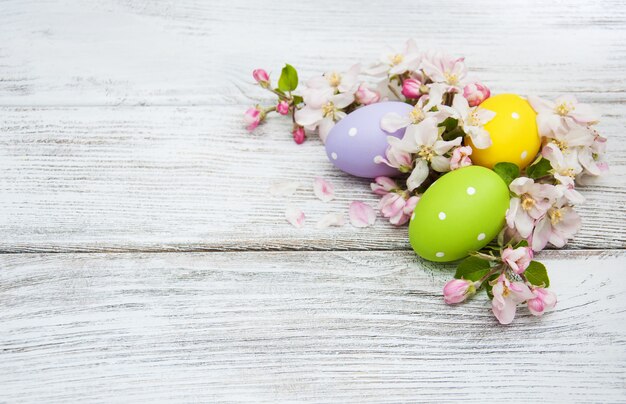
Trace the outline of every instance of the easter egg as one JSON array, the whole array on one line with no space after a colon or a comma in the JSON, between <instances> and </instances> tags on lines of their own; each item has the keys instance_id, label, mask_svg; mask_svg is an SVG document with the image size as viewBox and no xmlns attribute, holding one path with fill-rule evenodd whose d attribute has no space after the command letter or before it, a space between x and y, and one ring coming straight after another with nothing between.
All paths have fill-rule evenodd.
<instances>
[{"instance_id":1,"label":"easter egg","mask_svg":"<svg viewBox=\"0 0 626 404\"><path fill-rule=\"evenodd\" d=\"M471 160L475 164L490 168L494 167L498 162L508 162L516 164L520 169L524 168L534 160L539 150L541 142L536 122L536 113L526 99L514 94L499 94L486 99L479 107L496 113L495 117L484 125L485 130L489 132L492 142L490 147L483 149L475 148L468 135L466 141L472 148Z\"/></svg>"},{"instance_id":2,"label":"easter egg","mask_svg":"<svg viewBox=\"0 0 626 404\"><path fill-rule=\"evenodd\" d=\"M409 237L411 245L417 254L428 260L440 262L453 261L467 256L469 251L479 250L486 245L497 235L504 225L506 211L509 206L509 190L504 181L493 170L473 165L452 171L437 179L424 193L416 206L409 225Z\"/></svg>"},{"instance_id":3,"label":"easter egg","mask_svg":"<svg viewBox=\"0 0 626 404\"><path fill-rule=\"evenodd\" d=\"M398 170L383 163L374 163L374 158L379 155L384 157L388 145L387 136L395 136L400 138L404 135L405 129L401 129L393 133L384 132L380 126L381 119L388 113L396 113L402 116L408 115L413 109L411 105L401 102L382 102L373 104L357 109L340 120L329 132L325 145L328 158L336 167L345 172L358 177L373 178L380 176L394 176L399 174Z\"/></svg>"}]
</instances>

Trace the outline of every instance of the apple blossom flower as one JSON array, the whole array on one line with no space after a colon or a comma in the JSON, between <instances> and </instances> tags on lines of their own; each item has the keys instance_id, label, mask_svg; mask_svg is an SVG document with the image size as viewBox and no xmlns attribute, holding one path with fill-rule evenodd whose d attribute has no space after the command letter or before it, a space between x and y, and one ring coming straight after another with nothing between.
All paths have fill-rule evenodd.
<instances>
[{"instance_id":1,"label":"apple blossom flower","mask_svg":"<svg viewBox=\"0 0 626 404\"><path fill-rule=\"evenodd\" d=\"M373 225L376 220L376 214L373 208L369 205L359 201L353 201L349 207L349 216L352 226L359 228L367 227Z\"/></svg>"},{"instance_id":2,"label":"apple blossom flower","mask_svg":"<svg viewBox=\"0 0 626 404\"><path fill-rule=\"evenodd\" d=\"M533 315L537 316L541 316L545 311L553 308L556 306L557 300L556 294L549 290L545 288L533 288L532 292L535 297L527 301L527 305L529 310Z\"/></svg>"},{"instance_id":3,"label":"apple blossom flower","mask_svg":"<svg viewBox=\"0 0 626 404\"><path fill-rule=\"evenodd\" d=\"M443 110L449 112L451 116L457 119L459 124L467 135L469 135L475 147L482 149L490 147L492 142L489 132L482 127L496 116L495 112L479 107L470 107L466 98L459 95L455 95L453 100L452 107L444 107Z\"/></svg>"},{"instance_id":4,"label":"apple blossom flower","mask_svg":"<svg viewBox=\"0 0 626 404\"><path fill-rule=\"evenodd\" d=\"M469 156L472 154L472 148L469 146L461 146L463 147L458 147L453 150L452 155L450 162L450 169L453 170L471 165L473 164Z\"/></svg>"},{"instance_id":5,"label":"apple blossom flower","mask_svg":"<svg viewBox=\"0 0 626 404\"><path fill-rule=\"evenodd\" d=\"M332 226L342 227L345 223L345 218L343 214L339 213L330 213L323 216L316 224L316 229L323 229Z\"/></svg>"},{"instance_id":6,"label":"apple blossom flower","mask_svg":"<svg viewBox=\"0 0 626 404\"><path fill-rule=\"evenodd\" d=\"M558 248L562 247L577 233L581 226L581 220L578 214L571 206L565 205L565 198L561 198L552 207L548 209L547 213L536 222L532 238L531 246L534 251L540 251L549 243Z\"/></svg>"},{"instance_id":7,"label":"apple blossom flower","mask_svg":"<svg viewBox=\"0 0 626 404\"><path fill-rule=\"evenodd\" d=\"M577 150L573 149L574 150L567 149L563 151L554 143L547 143L542 150L542 156L548 160L552 167L551 173L561 184L574 186L574 178L583 170L578 160Z\"/></svg>"},{"instance_id":8,"label":"apple blossom flower","mask_svg":"<svg viewBox=\"0 0 626 404\"><path fill-rule=\"evenodd\" d=\"M490 91L488 87L483 84L478 82L474 82L466 85L463 90L463 96L467 99L469 106L474 107L479 105L486 99L490 97Z\"/></svg>"},{"instance_id":9,"label":"apple blossom flower","mask_svg":"<svg viewBox=\"0 0 626 404\"><path fill-rule=\"evenodd\" d=\"M333 95L338 94L348 94L352 96L352 100L354 100L354 94L357 90L358 86L358 75L360 71L360 65L356 64L351 67L347 72L343 74L333 71L324 73L322 76L317 76L310 79L306 82L305 88L302 89L302 95L305 104L316 109L321 108L330 101Z\"/></svg>"},{"instance_id":10,"label":"apple blossom flower","mask_svg":"<svg viewBox=\"0 0 626 404\"><path fill-rule=\"evenodd\" d=\"M378 208L383 216L384 217L389 219L390 223L399 226L405 224L409 219L419 199L417 196L409 196L408 192L391 192L383 196L379 203Z\"/></svg>"},{"instance_id":11,"label":"apple blossom flower","mask_svg":"<svg viewBox=\"0 0 626 404\"><path fill-rule=\"evenodd\" d=\"M276 109L277 112L282 115L287 115L289 112L290 107L288 102L283 100L284 101L281 101L277 104Z\"/></svg>"},{"instance_id":12,"label":"apple blossom flower","mask_svg":"<svg viewBox=\"0 0 626 404\"><path fill-rule=\"evenodd\" d=\"M526 247L519 247L515 249L508 247L502 251L501 256L502 260L517 274L520 274L524 272L532 260L534 256L532 248Z\"/></svg>"},{"instance_id":13,"label":"apple blossom flower","mask_svg":"<svg viewBox=\"0 0 626 404\"><path fill-rule=\"evenodd\" d=\"M304 128L300 126L298 126L292 131L294 141L298 144L302 144L306 139L306 136Z\"/></svg>"},{"instance_id":14,"label":"apple blossom flower","mask_svg":"<svg viewBox=\"0 0 626 404\"><path fill-rule=\"evenodd\" d=\"M320 138L324 143L330 131L336 122L347 115L342 109L350 105L354 100L353 94L335 94L330 97L326 103L317 108L308 104L295 112L295 119L297 124L311 130L319 129L319 134Z\"/></svg>"},{"instance_id":15,"label":"apple blossom flower","mask_svg":"<svg viewBox=\"0 0 626 404\"><path fill-rule=\"evenodd\" d=\"M303 228L305 219L305 214L299 209L294 207L288 207L285 213L285 217L290 224L297 228Z\"/></svg>"},{"instance_id":16,"label":"apple blossom flower","mask_svg":"<svg viewBox=\"0 0 626 404\"><path fill-rule=\"evenodd\" d=\"M375 182L370 184L372 190L375 194L383 196L389 193L398 189L397 183L392 179L388 177L380 176L375 178Z\"/></svg>"},{"instance_id":17,"label":"apple blossom flower","mask_svg":"<svg viewBox=\"0 0 626 404\"><path fill-rule=\"evenodd\" d=\"M365 83L362 83L358 88L355 94L355 98L357 102L363 105L368 105L376 103L380 100L380 94L376 91L369 89Z\"/></svg>"},{"instance_id":18,"label":"apple blossom flower","mask_svg":"<svg viewBox=\"0 0 626 404\"><path fill-rule=\"evenodd\" d=\"M334 186L323 178L317 177L314 181L314 192L317 198L324 202L328 202L334 199Z\"/></svg>"},{"instance_id":19,"label":"apple blossom flower","mask_svg":"<svg viewBox=\"0 0 626 404\"><path fill-rule=\"evenodd\" d=\"M462 83L467 74L467 69L463 58L454 58L439 52L427 55L422 58L420 67L433 82L438 83L445 83L451 90L459 90L463 88Z\"/></svg>"},{"instance_id":20,"label":"apple blossom flower","mask_svg":"<svg viewBox=\"0 0 626 404\"><path fill-rule=\"evenodd\" d=\"M412 125L407 128L402 140L389 135L388 142L392 147L402 151L417 155L415 167L407 180L408 190L412 191L421 185L423 181L427 178L429 171L429 164L435 171L442 172L450 171L450 157L444 156L454 147L460 145L462 139L458 137L450 141L445 141L441 139L436 121L433 117L425 119L420 125Z\"/></svg>"},{"instance_id":21,"label":"apple blossom flower","mask_svg":"<svg viewBox=\"0 0 626 404\"><path fill-rule=\"evenodd\" d=\"M402 85L402 93L406 98L411 99L415 99L420 98L422 94L421 90L422 86L421 82L415 79L410 78L405 80Z\"/></svg>"},{"instance_id":22,"label":"apple blossom flower","mask_svg":"<svg viewBox=\"0 0 626 404\"><path fill-rule=\"evenodd\" d=\"M476 289L473 281L462 279L452 279L446 283L443 289L444 299L445 303L450 304L450 305L460 303L464 301L469 297L476 293Z\"/></svg>"},{"instance_id":23,"label":"apple blossom flower","mask_svg":"<svg viewBox=\"0 0 626 404\"><path fill-rule=\"evenodd\" d=\"M510 201L510 206L505 217L509 228L516 229L523 238L527 238L532 234L535 221L544 215L560 195L556 187L549 184L539 184L534 182L534 180L526 177L519 177L512 181L508 188L517 196L512 197Z\"/></svg>"},{"instance_id":24,"label":"apple blossom flower","mask_svg":"<svg viewBox=\"0 0 626 404\"><path fill-rule=\"evenodd\" d=\"M397 168L400 172L405 173L410 172L413 167L413 159L411 154L391 146L386 149L385 158L379 155L374 158L374 162L378 164L383 163L391 167Z\"/></svg>"},{"instance_id":25,"label":"apple blossom flower","mask_svg":"<svg viewBox=\"0 0 626 404\"><path fill-rule=\"evenodd\" d=\"M379 61L368 68L365 72L370 75L375 76L379 76L390 75L388 76L400 75L408 71L416 70L419 65L420 59L420 55L417 48L417 45L414 39L409 39L406 43L404 49L401 51L397 51L392 48L390 48L381 56Z\"/></svg>"},{"instance_id":26,"label":"apple blossom flower","mask_svg":"<svg viewBox=\"0 0 626 404\"><path fill-rule=\"evenodd\" d=\"M263 69L255 69L253 72L253 77L258 84L262 87L267 89L270 85L270 78L268 73Z\"/></svg>"},{"instance_id":27,"label":"apple blossom flower","mask_svg":"<svg viewBox=\"0 0 626 404\"><path fill-rule=\"evenodd\" d=\"M431 112L432 108L441 104L444 92L442 87L436 85L431 87L428 97L421 97L416 104L412 111L406 115L402 116L396 113L388 113L381 119L380 124L381 129L389 133L393 133L403 128L405 128L411 125L418 125L428 117L435 117L441 120L442 112Z\"/></svg>"},{"instance_id":28,"label":"apple blossom flower","mask_svg":"<svg viewBox=\"0 0 626 404\"><path fill-rule=\"evenodd\" d=\"M510 324L515 317L517 305L535 297L527 285L522 282L510 282L503 272L497 279L492 289L493 296L492 305L492 312L501 324Z\"/></svg>"},{"instance_id":29,"label":"apple blossom flower","mask_svg":"<svg viewBox=\"0 0 626 404\"><path fill-rule=\"evenodd\" d=\"M265 117L265 112L258 106L250 107L244 114L244 123L248 131L252 131L263 121Z\"/></svg>"},{"instance_id":30,"label":"apple blossom flower","mask_svg":"<svg viewBox=\"0 0 626 404\"><path fill-rule=\"evenodd\" d=\"M537 121L539 132L543 137L553 133L566 131L568 122L575 122L579 124L586 125L595 124L598 120L598 116L590 105L579 103L573 95L564 95L559 97L553 102L534 96L529 96L528 100L531 105L537 114Z\"/></svg>"}]
</instances>

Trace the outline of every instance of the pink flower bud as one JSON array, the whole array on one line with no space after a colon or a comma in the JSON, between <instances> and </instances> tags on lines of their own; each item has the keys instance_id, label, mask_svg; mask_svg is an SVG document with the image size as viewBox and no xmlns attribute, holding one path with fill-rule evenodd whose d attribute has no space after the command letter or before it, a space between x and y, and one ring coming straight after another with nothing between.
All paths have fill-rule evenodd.
<instances>
[{"instance_id":1,"label":"pink flower bud","mask_svg":"<svg viewBox=\"0 0 626 404\"><path fill-rule=\"evenodd\" d=\"M282 115L287 115L289 112L289 104L288 102L283 100L284 101L281 101L277 104L276 109L277 112Z\"/></svg>"},{"instance_id":2,"label":"pink flower bud","mask_svg":"<svg viewBox=\"0 0 626 404\"><path fill-rule=\"evenodd\" d=\"M421 197L415 196L411 196L406 202L403 212L406 215L411 216L420 198Z\"/></svg>"},{"instance_id":3,"label":"pink flower bud","mask_svg":"<svg viewBox=\"0 0 626 404\"><path fill-rule=\"evenodd\" d=\"M387 194L393 190L398 188L397 183L392 179L388 177L381 176L375 178L375 182L371 184L371 188L374 193L379 195L383 195L383 196Z\"/></svg>"},{"instance_id":4,"label":"pink flower bud","mask_svg":"<svg viewBox=\"0 0 626 404\"><path fill-rule=\"evenodd\" d=\"M502 260L517 274L520 274L524 272L532 260L534 255L533 250L529 247L519 247L513 250L511 247L507 247L502 251L501 256Z\"/></svg>"},{"instance_id":5,"label":"pink flower bud","mask_svg":"<svg viewBox=\"0 0 626 404\"><path fill-rule=\"evenodd\" d=\"M472 148L469 146L461 146L463 147L458 147L453 150L452 156L450 162L450 169L453 170L467 166L472 165L472 162L469 156L472 154Z\"/></svg>"},{"instance_id":6,"label":"pink flower bud","mask_svg":"<svg viewBox=\"0 0 626 404\"><path fill-rule=\"evenodd\" d=\"M253 131L260 123L264 118L264 114L262 110L258 107L250 107L244 114L244 122L248 131Z\"/></svg>"},{"instance_id":7,"label":"pink flower bud","mask_svg":"<svg viewBox=\"0 0 626 404\"><path fill-rule=\"evenodd\" d=\"M253 72L253 76L257 83L259 83L262 87L266 88L270 86L270 78L268 73L263 69L255 69Z\"/></svg>"},{"instance_id":8,"label":"pink flower bud","mask_svg":"<svg viewBox=\"0 0 626 404\"><path fill-rule=\"evenodd\" d=\"M378 92L371 90L363 83L359 87L355 94L355 99L356 97L357 102L363 105L367 105L378 102L380 99L380 95Z\"/></svg>"},{"instance_id":9,"label":"pink flower bud","mask_svg":"<svg viewBox=\"0 0 626 404\"><path fill-rule=\"evenodd\" d=\"M418 80L414 79L408 79L404 80L402 88L402 94L406 97L410 99L414 99L419 98L422 94L420 90L422 84Z\"/></svg>"},{"instance_id":10,"label":"pink flower bud","mask_svg":"<svg viewBox=\"0 0 626 404\"><path fill-rule=\"evenodd\" d=\"M490 90L484 85L478 82L474 82L476 83L469 84L465 86L463 91L463 95L467 100L469 105L472 107L480 105L484 100L490 97Z\"/></svg>"},{"instance_id":11,"label":"pink flower bud","mask_svg":"<svg viewBox=\"0 0 626 404\"><path fill-rule=\"evenodd\" d=\"M304 128L300 126L298 126L293 132L293 137L294 141L298 144L301 144L306 140L306 136Z\"/></svg>"},{"instance_id":12,"label":"pink flower bud","mask_svg":"<svg viewBox=\"0 0 626 404\"><path fill-rule=\"evenodd\" d=\"M446 283L443 289L444 301L448 304L456 304L465 301L469 297L475 293L475 287L473 282L469 280L461 279L453 279Z\"/></svg>"},{"instance_id":13,"label":"pink flower bud","mask_svg":"<svg viewBox=\"0 0 626 404\"><path fill-rule=\"evenodd\" d=\"M557 302L557 299L555 294L549 290L544 288L535 288L531 290L535 298L527 300L527 305L529 310L533 315L537 316L541 316L546 310L554 308Z\"/></svg>"}]
</instances>

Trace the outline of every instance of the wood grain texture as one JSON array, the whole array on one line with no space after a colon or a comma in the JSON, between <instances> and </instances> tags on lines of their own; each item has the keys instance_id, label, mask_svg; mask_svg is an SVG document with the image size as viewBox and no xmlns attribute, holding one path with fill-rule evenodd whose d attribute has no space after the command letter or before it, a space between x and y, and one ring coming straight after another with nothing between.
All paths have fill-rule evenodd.
<instances>
[{"instance_id":1,"label":"wood grain texture","mask_svg":"<svg viewBox=\"0 0 626 404\"><path fill-rule=\"evenodd\" d=\"M2 202L0 250L9 252L32 251L164 251L274 249L308 250L325 249L409 249L406 228L395 228L380 217L374 228L358 230L350 226L319 231L314 229L316 220L328 212L346 212L351 200L363 200L374 206L379 198L371 193L368 181L351 177L335 169L327 160L323 146L316 138L298 147L289 137L287 121L274 120L250 136L240 125L240 106L210 106L206 107L158 107L0 108L0 198ZM588 249L621 248L626 247L626 187L626 136L623 128L626 118L620 105L599 104L608 115L600 128L610 135L609 157L612 173L600 184L583 189L588 201L579 208L585 225L568 247ZM315 176L327 177L336 187L337 199L328 204L317 200L311 189ZM270 196L267 191L274 181L300 180L304 186L291 198ZM294 229L283 217L288 205L300 206L308 217L305 229Z\"/></svg>"},{"instance_id":2,"label":"wood grain texture","mask_svg":"<svg viewBox=\"0 0 626 404\"><path fill-rule=\"evenodd\" d=\"M453 268L421 261L408 251L390 252L262 252L139 254L0 254L0 401L14 402L209 401L422 402L442 401L491 402L623 402L626 397L626 285L622 280L626 254L612 251L547 252L542 254L552 277L552 288L559 296L558 309L538 319L522 308L512 326L497 326L484 293L465 305L450 307L442 302L441 289Z\"/></svg>"}]
</instances>

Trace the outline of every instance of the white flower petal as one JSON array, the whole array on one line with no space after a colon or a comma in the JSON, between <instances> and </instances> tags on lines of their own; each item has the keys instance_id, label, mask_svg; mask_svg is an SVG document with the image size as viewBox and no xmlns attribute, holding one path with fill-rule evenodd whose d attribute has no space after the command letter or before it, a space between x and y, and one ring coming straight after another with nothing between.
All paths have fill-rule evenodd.
<instances>
[{"instance_id":1,"label":"white flower petal","mask_svg":"<svg viewBox=\"0 0 626 404\"><path fill-rule=\"evenodd\" d=\"M305 219L305 214L299 209L294 207L288 207L285 213L285 217L290 224L297 228L303 228Z\"/></svg>"},{"instance_id":2,"label":"white flower petal","mask_svg":"<svg viewBox=\"0 0 626 404\"><path fill-rule=\"evenodd\" d=\"M319 121L323 119L323 113L321 109L315 109L307 105L303 108L295 112L295 119L298 124L302 126L306 126L308 127L312 126L316 126Z\"/></svg>"},{"instance_id":3,"label":"white flower petal","mask_svg":"<svg viewBox=\"0 0 626 404\"><path fill-rule=\"evenodd\" d=\"M329 213L324 216L317 222L316 227L318 229L323 229L332 226L342 227L345 223L345 219L343 214L339 213Z\"/></svg>"},{"instance_id":4,"label":"white flower petal","mask_svg":"<svg viewBox=\"0 0 626 404\"><path fill-rule=\"evenodd\" d=\"M384 131L388 133L393 133L403 128L407 127L410 123L410 119L406 116L401 116L396 113L388 113L381 118L380 124L380 128Z\"/></svg>"},{"instance_id":5,"label":"white flower petal","mask_svg":"<svg viewBox=\"0 0 626 404\"><path fill-rule=\"evenodd\" d=\"M284 181L280 182L275 182L270 186L269 193L274 196L292 196L297 190L300 185L300 183L296 181Z\"/></svg>"},{"instance_id":6,"label":"white flower petal","mask_svg":"<svg viewBox=\"0 0 626 404\"><path fill-rule=\"evenodd\" d=\"M416 161L416 166L407 180L407 186L409 191L412 191L420 186L428 176L429 171L427 162L421 158Z\"/></svg>"},{"instance_id":7,"label":"white flower petal","mask_svg":"<svg viewBox=\"0 0 626 404\"><path fill-rule=\"evenodd\" d=\"M351 224L355 227L360 228L366 227L370 226L374 224L376 220L376 213L373 208L369 205L359 201L354 201L350 204L349 211L349 216Z\"/></svg>"},{"instance_id":8,"label":"white flower petal","mask_svg":"<svg viewBox=\"0 0 626 404\"><path fill-rule=\"evenodd\" d=\"M334 186L330 183L324 179L319 177L314 179L314 192L317 198L324 202L328 202L334 199Z\"/></svg>"}]
</instances>

